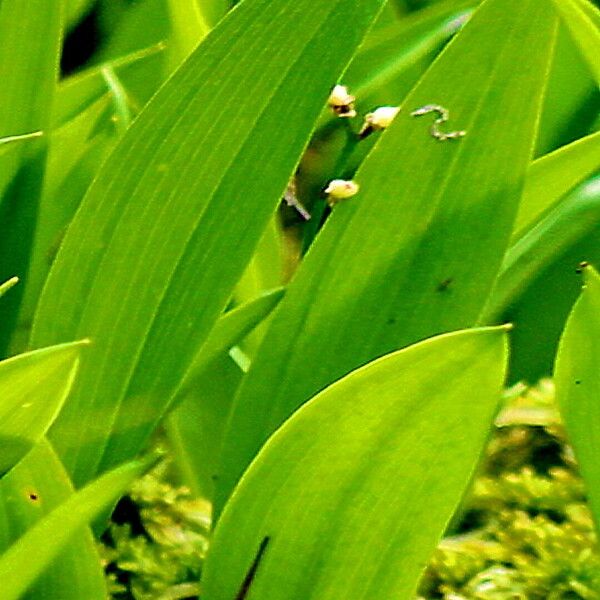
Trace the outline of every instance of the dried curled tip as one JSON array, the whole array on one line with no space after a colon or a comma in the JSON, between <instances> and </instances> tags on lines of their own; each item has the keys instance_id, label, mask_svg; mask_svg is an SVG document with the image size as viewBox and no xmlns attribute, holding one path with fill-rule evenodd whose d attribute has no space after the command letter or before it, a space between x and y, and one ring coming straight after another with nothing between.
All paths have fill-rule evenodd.
<instances>
[{"instance_id":1,"label":"dried curled tip","mask_svg":"<svg viewBox=\"0 0 600 600\"><path fill-rule=\"evenodd\" d=\"M355 97L349 94L347 87L339 84L333 88L328 100L328 104L332 109L334 113L340 117L351 118L355 117L357 113L354 106Z\"/></svg>"},{"instance_id":2,"label":"dried curled tip","mask_svg":"<svg viewBox=\"0 0 600 600\"><path fill-rule=\"evenodd\" d=\"M359 191L359 187L357 183L351 180L346 180L337 179L330 181L327 187L324 191L328 196L327 200L329 205L332 206L336 204L340 201L352 197Z\"/></svg>"}]
</instances>

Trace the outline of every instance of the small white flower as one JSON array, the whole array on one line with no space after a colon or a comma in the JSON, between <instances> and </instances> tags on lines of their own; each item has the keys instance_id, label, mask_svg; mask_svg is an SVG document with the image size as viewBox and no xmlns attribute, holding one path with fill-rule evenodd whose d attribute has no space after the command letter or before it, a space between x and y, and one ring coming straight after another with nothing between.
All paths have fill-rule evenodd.
<instances>
[{"instance_id":1,"label":"small white flower","mask_svg":"<svg viewBox=\"0 0 600 600\"><path fill-rule=\"evenodd\" d=\"M328 104L339 117L351 118L356 116L356 112L353 104L355 100L355 97L349 94L347 87L339 84L333 88L328 100Z\"/></svg>"},{"instance_id":2,"label":"small white flower","mask_svg":"<svg viewBox=\"0 0 600 600\"><path fill-rule=\"evenodd\" d=\"M400 107L394 106L382 106L365 116L365 121L359 133L360 137L365 137L373 131L386 129L389 126L400 111Z\"/></svg>"},{"instance_id":3,"label":"small white flower","mask_svg":"<svg viewBox=\"0 0 600 600\"><path fill-rule=\"evenodd\" d=\"M324 190L328 197L327 201L331 207L340 201L354 196L359 190L359 186L356 182L349 180L336 179L329 182L328 186Z\"/></svg>"}]
</instances>

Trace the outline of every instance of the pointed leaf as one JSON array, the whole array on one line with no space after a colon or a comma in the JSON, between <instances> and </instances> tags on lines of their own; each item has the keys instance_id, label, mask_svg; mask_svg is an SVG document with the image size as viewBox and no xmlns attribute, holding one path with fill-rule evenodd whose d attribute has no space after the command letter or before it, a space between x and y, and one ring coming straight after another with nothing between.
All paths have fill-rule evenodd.
<instances>
[{"instance_id":1,"label":"pointed leaf","mask_svg":"<svg viewBox=\"0 0 600 600\"><path fill-rule=\"evenodd\" d=\"M71 497L74 491L71 481L50 444L44 439L13 469L0 482L0 556L43 517ZM23 600L97 600L107 600L106 582L96 543L89 528L81 528L71 540L68 547L58 554L51 565L28 591ZM32 555L37 555L37 549Z\"/></svg>"},{"instance_id":2,"label":"pointed leaf","mask_svg":"<svg viewBox=\"0 0 600 600\"><path fill-rule=\"evenodd\" d=\"M597 8L586 1L580 0L553 0L554 5L586 60L589 67L600 86L600 13Z\"/></svg>"},{"instance_id":3,"label":"pointed leaf","mask_svg":"<svg viewBox=\"0 0 600 600\"><path fill-rule=\"evenodd\" d=\"M78 342L50 347L25 354L0 362L0 476L11 468L41 439L57 416L69 393L77 370L82 346L86 342Z\"/></svg>"},{"instance_id":4,"label":"pointed leaf","mask_svg":"<svg viewBox=\"0 0 600 600\"><path fill-rule=\"evenodd\" d=\"M592 267L585 268L585 286L569 317L559 345L555 367L556 395L564 421L568 438L573 447L580 470L587 488L588 497L597 527L600 527L600 425L600 276Z\"/></svg>"},{"instance_id":5,"label":"pointed leaf","mask_svg":"<svg viewBox=\"0 0 600 600\"><path fill-rule=\"evenodd\" d=\"M527 174L527 178L514 228L513 239L518 239L537 221L542 214L549 210L570 190L598 170L600 163L600 132L596 132L563 147L534 161Z\"/></svg>"},{"instance_id":6,"label":"pointed leaf","mask_svg":"<svg viewBox=\"0 0 600 600\"><path fill-rule=\"evenodd\" d=\"M239 483L219 522L203 572L203 600L234 598L244 585L249 585L249 598L343 600L412 598L424 564L444 531L477 464L501 394L507 351L503 328L489 328L439 336L377 360L334 383L294 414L268 441ZM244 582L257 551L268 540L253 580Z\"/></svg>"},{"instance_id":7,"label":"pointed leaf","mask_svg":"<svg viewBox=\"0 0 600 600\"><path fill-rule=\"evenodd\" d=\"M224 314L216 323L205 342L195 356L178 393L185 393L198 377L202 376L210 363L226 352L241 340L272 311L284 295L284 289L280 288L267 293L252 301L246 303Z\"/></svg>"},{"instance_id":8,"label":"pointed leaf","mask_svg":"<svg viewBox=\"0 0 600 600\"><path fill-rule=\"evenodd\" d=\"M99 478L75 493L32 527L0 557L0 579L2 583L3 600L18 600L49 564L62 548L86 525L123 494L134 479L142 475L152 464L155 459L147 459L128 463L119 467Z\"/></svg>"},{"instance_id":9,"label":"pointed leaf","mask_svg":"<svg viewBox=\"0 0 600 600\"><path fill-rule=\"evenodd\" d=\"M361 188L357 196L338 205L306 257L273 316L273 322L238 394L226 436L218 502L219 507L269 434L301 404L332 381L371 359L429 336L476 323L493 284L510 237L527 168L530 163L548 64L551 58L557 19L544 0L487 0L449 44L403 103L404 108L354 176ZM434 116L412 117L411 110L436 102L450 110L449 130L464 129L468 134L463 139L442 141L433 138L430 129ZM506 114L511 115L511 127L506 127Z\"/></svg>"},{"instance_id":10,"label":"pointed leaf","mask_svg":"<svg viewBox=\"0 0 600 600\"><path fill-rule=\"evenodd\" d=\"M69 229L45 287L34 324L32 341L73 339L73 333L84 331L95 342L82 367L75 390L50 435L77 484L138 452L165 413L197 349L222 311L283 193L331 87L375 17L384 0L337 0L325 3L303 0L291 4L286 0L248 0L224 18L142 112L102 168ZM86 298L85 303L73 302L73 298Z\"/></svg>"},{"instance_id":11,"label":"pointed leaf","mask_svg":"<svg viewBox=\"0 0 600 600\"><path fill-rule=\"evenodd\" d=\"M519 239L508 250L504 259L501 271L482 318L483 322L492 322L497 319L502 320L502 315L507 308L518 299L520 295L543 270L557 260L569 249L596 229L600 223L600 174L565 196L548 214L544 215Z\"/></svg>"}]
</instances>

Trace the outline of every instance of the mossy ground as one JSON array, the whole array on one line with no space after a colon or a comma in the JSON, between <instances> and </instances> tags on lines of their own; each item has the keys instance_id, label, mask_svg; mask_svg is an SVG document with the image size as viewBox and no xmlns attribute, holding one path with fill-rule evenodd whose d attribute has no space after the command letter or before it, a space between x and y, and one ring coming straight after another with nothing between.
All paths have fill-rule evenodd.
<instances>
[{"instance_id":1,"label":"mossy ground","mask_svg":"<svg viewBox=\"0 0 600 600\"><path fill-rule=\"evenodd\" d=\"M508 393L479 472L447 537L439 544L421 582L418 600L600 600L600 553L597 548L593 521L585 499L585 490L555 407L552 381L545 380L529 390L519 388ZM157 469L136 483L129 496L120 503L102 548L113 597L120 600L177 600L199 598L198 581L204 556L207 549L210 506L204 501L193 498L187 489L174 483L178 477L167 458Z\"/></svg>"}]
</instances>

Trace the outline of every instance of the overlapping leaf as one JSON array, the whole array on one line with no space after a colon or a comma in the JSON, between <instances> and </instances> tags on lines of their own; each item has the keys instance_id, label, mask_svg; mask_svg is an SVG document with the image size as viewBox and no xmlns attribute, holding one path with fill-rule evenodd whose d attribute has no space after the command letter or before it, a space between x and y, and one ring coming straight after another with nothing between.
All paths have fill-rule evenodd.
<instances>
[{"instance_id":1,"label":"overlapping leaf","mask_svg":"<svg viewBox=\"0 0 600 600\"><path fill-rule=\"evenodd\" d=\"M71 481L48 441L42 440L13 470L0 481L0 565L4 553L45 516L72 496L74 490ZM105 600L107 596L106 583L97 547L90 530L80 526L70 541L68 547L54 557L51 568L47 569L22 598L26 600ZM11 566L8 578L23 588L32 583L26 577L27 570L46 552L46 545L53 546L52 537L50 536L36 547L30 548L29 555ZM2 597L8 597L9 587L3 586L8 572L2 570Z\"/></svg>"},{"instance_id":2,"label":"overlapping leaf","mask_svg":"<svg viewBox=\"0 0 600 600\"><path fill-rule=\"evenodd\" d=\"M587 490L589 500L597 526L600 526L600 463L598 459L600 451L600 353L600 276L591 266L585 270L585 286L568 319L560 344L556 360L555 371L557 400L564 420L568 438L573 447Z\"/></svg>"},{"instance_id":3,"label":"overlapping leaf","mask_svg":"<svg viewBox=\"0 0 600 600\"><path fill-rule=\"evenodd\" d=\"M330 386L291 417L267 442L235 491L217 527L203 574L203 599L250 598L321 600L377 600L412 597L423 567L448 522L477 463L499 400L506 363L506 340L501 327L454 333L434 338L375 361ZM252 565L260 548L260 562L254 571Z\"/></svg>"},{"instance_id":4,"label":"overlapping leaf","mask_svg":"<svg viewBox=\"0 0 600 600\"><path fill-rule=\"evenodd\" d=\"M78 366L82 343L71 343L43 349L25 354L0 362L0 476L4 474L29 452L42 437L53 422L65 401L71 388Z\"/></svg>"},{"instance_id":5,"label":"overlapping leaf","mask_svg":"<svg viewBox=\"0 0 600 600\"><path fill-rule=\"evenodd\" d=\"M300 405L326 385L368 360L434 334L475 323L492 285L508 243L536 133L536 123L542 101L545 78L555 35L556 19L543 0L487 0L452 41L403 104L403 110L355 175L361 189L357 196L336 207L275 312L271 328L239 392L226 437L218 503L221 507L232 487L270 433ZM466 129L464 139L442 142L430 136L431 119L410 117L410 111L431 103L441 104L450 111L449 129Z\"/></svg>"},{"instance_id":6,"label":"overlapping leaf","mask_svg":"<svg viewBox=\"0 0 600 600\"><path fill-rule=\"evenodd\" d=\"M3 600L18 600L63 548L92 520L123 494L136 477L142 475L152 463L152 458L126 464L106 474L77 492L71 494L33 525L7 550L0 557L0 579L2 583ZM32 598L42 598L46 600L76 598L93 600L106 597L88 587L76 587L80 579L75 575L82 569L87 567L84 557L71 554L73 572L69 574L71 580L66 580L64 571L62 575L62 580L54 590L47 590ZM43 495L33 499L29 490L29 502L42 503L46 500ZM20 492L27 494L27 489ZM36 473L41 472L36 467Z\"/></svg>"},{"instance_id":7,"label":"overlapping leaf","mask_svg":"<svg viewBox=\"0 0 600 600\"><path fill-rule=\"evenodd\" d=\"M77 484L139 451L164 413L198 347L221 312L283 192L328 93L382 4L381 0L289 3L285 0L247 0L221 22L140 115L101 170L69 230L44 290L34 326L33 344L69 339L84 330L94 343L82 367L74 393L50 435Z\"/></svg>"}]
</instances>

